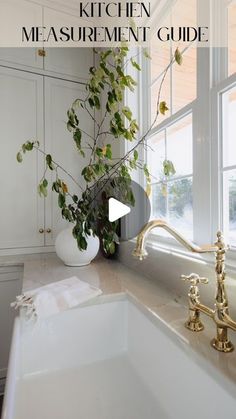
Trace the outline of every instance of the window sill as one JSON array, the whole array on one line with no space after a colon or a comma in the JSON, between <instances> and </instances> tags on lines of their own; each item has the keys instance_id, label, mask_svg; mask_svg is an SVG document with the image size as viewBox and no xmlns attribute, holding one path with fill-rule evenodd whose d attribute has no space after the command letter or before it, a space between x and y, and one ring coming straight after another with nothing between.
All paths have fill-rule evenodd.
<instances>
[{"instance_id":1,"label":"window sill","mask_svg":"<svg viewBox=\"0 0 236 419\"><path fill-rule=\"evenodd\" d=\"M147 246L153 249L158 251L176 256L185 260L189 260L202 265L206 265L211 266L214 268L215 264L215 260L213 254L196 254L185 250L180 244L176 243L176 241L171 238L164 237L158 236L154 234L150 234L150 235L147 241ZM227 272L234 276L236 275L236 248L231 249L227 252L226 261L226 266Z\"/></svg>"}]
</instances>

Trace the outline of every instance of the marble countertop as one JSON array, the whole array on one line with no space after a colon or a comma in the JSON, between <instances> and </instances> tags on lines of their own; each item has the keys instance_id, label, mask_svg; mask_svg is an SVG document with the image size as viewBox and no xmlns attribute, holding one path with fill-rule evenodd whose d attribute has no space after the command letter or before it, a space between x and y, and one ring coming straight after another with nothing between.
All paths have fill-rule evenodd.
<instances>
[{"instance_id":1,"label":"marble countertop","mask_svg":"<svg viewBox=\"0 0 236 419\"><path fill-rule=\"evenodd\" d=\"M172 329L173 332L183 337L189 346L213 366L236 386L236 349L233 353L225 354L221 353L213 349L210 345L210 341L215 335L216 330L215 325L212 320L203 315L201 320L204 322L205 328L201 333L194 333L188 330L183 326L188 316L188 310L185 302L180 296L163 286L163 282L154 281L136 273L119 262L102 258L97 258L91 265L78 268L67 267L59 260L55 254L49 254L25 255L6 257L0 257L0 263L12 262L16 263L20 262L24 262L24 270L23 291L28 291L35 288L73 276L77 276L80 279L86 281L90 284L101 289L104 295L113 295L127 292L131 294L155 316L157 316ZM230 332L230 337L236 348L236 333Z\"/></svg>"}]
</instances>

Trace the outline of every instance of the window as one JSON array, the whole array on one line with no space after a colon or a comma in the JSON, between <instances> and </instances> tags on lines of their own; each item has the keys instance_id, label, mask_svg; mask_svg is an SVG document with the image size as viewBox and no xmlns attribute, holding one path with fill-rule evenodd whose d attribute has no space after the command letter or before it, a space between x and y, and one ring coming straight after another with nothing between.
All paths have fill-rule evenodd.
<instances>
[{"instance_id":1,"label":"window","mask_svg":"<svg viewBox=\"0 0 236 419\"><path fill-rule=\"evenodd\" d=\"M186 236L199 244L215 241L217 229L223 230L227 242L236 250L236 137L235 133L236 109L236 0L221 2L209 2L208 6L204 3L204 8L209 6L210 22L215 32L220 25L223 33L228 33L227 49L222 51L222 48L198 48L194 45L171 43L158 43L154 37L151 42L150 51L152 57L149 76L150 112L153 121L156 110L157 95L163 74L177 45L183 53L184 62L182 66L174 64L163 85L161 99L167 102L170 111L158 120L148 139L147 161L152 177L152 191L151 195L152 211L152 218L164 218ZM200 14L206 11L201 9L204 2L196 0L169 1L173 4L171 13L158 22L158 26L191 26L197 26L196 10L198 6ZM163 160L172 160L176 170L175 175L167 179L163 174Z\"/></svg>"},{"instance_id":2,"label":"window","mask_svg":"<svg viewBox=\"0 0 236 419\"><path fill-rule=\"evenodd\" d=\"M222 166L222 181L223 189L222 187L223 217L223 222L224 230L232 246L236 246L236 142L235 131L236 109L236 87L234 87L223 93L221 98L222 120L222 137L223 141Z\"/></svg>"},{"instance_id":3,"label":"window","mask_svg":"<svg viewBox=\"0 0 236 419\"><path fill-rule=\"evenodd\" d=\"M158 119L158 124L162 121L178 111L191 102L196 98L196 46L180 42L174 45L169 42L164 43L156 39L158 38L154 35L151 42L151 81L150 85L151 93L151 116L153 122L156 112L156 105L159 88L165 70L169 64L172 57L177 46L184 54L186 65L184 66L173 65L166 76L162 89L161 96L167 102L170 112L164 116L160 115ZM172 26L176 27L181 26L196 26L196 0L178 0L173 6L172 11L162 23L161 26L171 27Z\"/></svg>"},{"instance_id":4,"label":"window","mask_svg":"<svg viewBox=\"0 0 236 419\"><path fill-rule=\"evenodd\" d=\"M151 133L149 141L151 148L147 154L147 159L152 177L152 193L151 197L153 218L165 218L174 226L181 230L188 237L193 240L193 200L192 185L193 181L192 136L192 103L196 99L197 89L197 54L195 45L183 43L165 43L158 41L155 34L151 42L150 84L149 84L151 108L151 123L155 119L158 95L163 76L177 47L183 53L185 65L181 66L175 63L169 70L165 78L161 91L161 100L165 100L169 109L166 115L159 115L156 125ZM196 26L196 0L180 0L173 2L172 12L162 21L161 26L171 27L188 26ZM168 179L163 176L163 160L171 160L175 165L176 175ZM161 125L161 130L157 129Z\"/></svg>"},{"instance_id":5,"label":"window","mask_svg":"<svg viewBox=\"0 0 236 419\"><path fill-rule=\"evenodd\" d=\"M193 233L192 188L192 115L190 114L174 122L159 133L153 135L149 142L153 152L148 154L148 165L153 179L151 200L152 204L152 218L164 218L169 221L171 225L179 229L188 237L192 239ZM174 164L176 173L171 179L167 178L163 175L163 160L171 160Z\"/></svg>"}]
</instances>

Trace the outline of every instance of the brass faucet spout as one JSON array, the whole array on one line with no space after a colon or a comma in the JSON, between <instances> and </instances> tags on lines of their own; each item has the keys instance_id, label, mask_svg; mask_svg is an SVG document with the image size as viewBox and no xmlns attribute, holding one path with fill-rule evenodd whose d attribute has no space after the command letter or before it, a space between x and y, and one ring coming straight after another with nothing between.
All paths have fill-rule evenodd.
<instances>
[{"instance_id":1,"label":"brass faucet spout","mask_svg":"<svg viewBox=\"0 0 236 419\"><path fill-rule=\"evenodd\" d=\"M208 245L200 247L194 244L190 241L184 238L179 232L162 220L152 220L145 225L142 229L138 235L137 240L136 246L133 252L133 255L141 260L145 258L148 254L145 248L146 244L146 240L150 232L155 228L161 228L167 231L171 235L182 245L188 250L195 253L204 253L215 252L219 249L216 246Z\"/></svg>"}]
</instances>

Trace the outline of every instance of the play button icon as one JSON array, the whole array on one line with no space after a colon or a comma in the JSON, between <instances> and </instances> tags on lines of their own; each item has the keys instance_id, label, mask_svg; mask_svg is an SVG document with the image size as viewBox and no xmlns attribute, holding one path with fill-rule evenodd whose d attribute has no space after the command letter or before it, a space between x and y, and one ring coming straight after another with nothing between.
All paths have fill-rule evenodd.
<instances>
[{"instance_id":1,"label":"play button icon","mask_svg":"<svg viewBox=\"0 0 236 419\"><path fill-rule=\"evenodd\" d=\"M109 201L109 209L108 207L109 213L109 221L112 222L113 222L125 216L130 213L131 210L130 207L117 200L113 198L110 198Z\"/></svg>"},{"instance_id":2,"label":"play button icon","mask_svg":"<svg viewBox=\"0 0 236 419\"><path fill-rule=\"evenodd\" d=\"M115 177L108 182L106 179L102 182L97 184L93 191L94 195L94 199L92 205L96 206L101 206L104 213L104 219L106 227L109 232L109 223L113 223L117 220L117 228L116 233L119 238L120 242L130 240L137 236L143 226L149 221L151 212L151 206L150 201L145 189L138 183L132 180L124 185L120 177ZM129 198L125 192L132 190L134 199L132 205ZM101 220L100 226L101 230L104 228ZM155 188L153 188L153 194L157 194Z\"/></svg>"}]
</instances>

